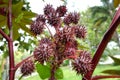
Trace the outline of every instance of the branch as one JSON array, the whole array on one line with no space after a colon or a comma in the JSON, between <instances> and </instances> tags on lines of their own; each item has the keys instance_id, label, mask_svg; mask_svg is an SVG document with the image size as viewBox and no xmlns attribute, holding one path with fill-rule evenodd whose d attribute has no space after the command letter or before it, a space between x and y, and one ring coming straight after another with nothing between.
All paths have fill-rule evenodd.
<instances>
[{"instance_id":1,"label":"branch","mask_svg":"<svg viewBox=\"0 0 120 80\"><path fill-rule=\"evenodd\" d=\"M12 32L13 34L12 27L12 0L8 0L9 2L8 3L8 7L7 20L7 25L9 29L9 33L10 41L8 41L9 55L9 80L14 80L15 74L14 66L15 68L14 59L14 54L13 45L13 41Z\"/></svg>"},{"instance_id":2,"label":"branch","mask_svg":"<svg viewBox=\"0 0 120 80\"><path fill-rule=\"evenodd\" d=\"M51 36L52 39L53 37L52 33L47 25L45 25L49 32Z\"/></svg>"},{"instance_id":3,"label":"branch","mask_svg":"<svg viewBox=\"0 0 120 80\"><path fill-rule=\"evenodd\" d=\"M119 8L114 17L111 23L110 27L106 33L105 34L101 42L98 47L92 60L93 67L92 71L87 73L85 76L85 78L88 78L86 79L90 80L93 73L102 55L104 50L105 49L113 34L120 23L120 8ZM84 79L83 78L83 80L84 80Z\"/></svg>"},{"instance_id":4,"label":"branch","mask_svg":"<svg viewBox=\"0 0 120 80\"><path fill-rule=\"evenodd\" d=\"M0 28L0 34L8 41L10 41L10 39L8 35L6 35Z\"/></svg>"},{"instance_id":5,"label":"branch","mask_svg":"<svg viewBox=\"0 0 120 80\"><path fill-rule=\"evenodd\" d=\"M18 63L15 67L15 72L23 63L24 62L31 58L32 57L34 56L32 55L30 56Z\"/></svg>"},{"instance_id":6,"label":"branch","mask_svg":"<svg viewBox=\"0 0 120 80\"><path fill-rule=\"evenodd\" d=\"M108 78L120 78L120 75L98 75L100 76L95 76L90 80L96 80Z\"/></svg>"}]
</instances>

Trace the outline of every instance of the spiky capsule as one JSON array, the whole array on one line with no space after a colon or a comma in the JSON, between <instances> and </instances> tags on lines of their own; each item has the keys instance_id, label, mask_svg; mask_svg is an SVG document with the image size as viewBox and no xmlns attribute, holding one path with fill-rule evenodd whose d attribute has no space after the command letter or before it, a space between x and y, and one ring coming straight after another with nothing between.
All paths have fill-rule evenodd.
<instances>
[{"instance_id":1,"label":"spiky capsule","mask_svg":"<svg viewBox=\"0 0 120 80\"><path fill-rule=\"evenodd\" d=\"M48 38L45 38L41 40L39 45L38 46L35 50L34 52L34 56L36 60L43 64L45 61L49 61L48 60L50 57L50 55L51 57L54 52L54 47L51 42Z\"/></svg>"},{"instance_id":2,"label":"spiky capsule","mask_svg":"<svg viewBox=\"0 0 120 80\"><path fill-rule=\"evenodd\" d=\"M43 22L35 21L31 24L30 28L32 32L36 35L38 35L42 33L44 28L44 23Z\"/></svg>"},{"instance_id":3,"label":"spiky capsule","mask_svg":"<svg viewBox=\"0 0 120 80\"><path fill-rule=\"evenodd\" d=\"M47 4L44 9L44 14L48 17L54 14L55 14L55 10L52 5L48 4Z\"/></svg>"},{"instance_id":4,"label":"spiky capsule","mask_svg":"<svg viewBox=\"0 0 120 80\"><path fill-rule=\"evenodd\" d=\"M31 60L27 60L22 64L21 68L21 72L23 75L24 76L30 75L33 71L34 72L35 67L34 66L34 62Z\"/></svg>"},{"instance_id":5,"label":"spiky capsule","mask_svg":"<svg viewBox=\"0 0 120 80\"><path fill-rule=\"evenodd\" d=\"M77 73L77 74L81 74L83 76L88 72L92 70L92 66L91 61L92 60L90 55L89 52L85 51L82 51L80 54L80 56L74 60L73 64L72 62L73 68Z\"/></svg>"},{"instance_id":6,"label":"spiky capsule","mask_svg":"<svg viewBox=\"0 0 120 80\"><path fill-rule=\"evenodd\" d=\"M85 27L86 26L77 26L76 25L75 30L76 37L84 39L86 36L87 31Z\"/></svg>"},{"instance_id":7,"label":"spiky capsule","mask_svg":"<svg viewBox=\"0 0 120 80\"><path fill-rule=\"evenodd\" d=\"M46 20L44 15L38 15L38 17L36 19L37 22L41 22L45 23Z\"/></svg>"},{"instance_id":8,"label":"spiky capsule","mask_svg":"<svg viewBox=\"0 0 120 80\"><path fill-rule=\"evenodd\" d=\"M49 16L48 21L48 23L56 28L60 23L60 18L54 15L50 15L52 16Z\"/></svg>"},{"instance_id":9,"label":"spiky capsule","mask_svg":"<svg viewBox=\"0 0 120 80\"><path fill-rule=\"evenodd\" d=\"M64 18L64 22L67 26L68 25L72 23L77 24L80 18L79 14L76 12L72 12L74 13L70 13Z\"/></svg>"},{"instance_id":10,"label":"spiky capsule","mask_svg":"<svg viewBox=\"0 0 120 80\"><path fill-rule=\"evenodd\" d=\"M66 13L67 11L66 6L61 6L57 7L56 13L57 12L59 17L63 17Z\"/></svg>"}]
</instances>

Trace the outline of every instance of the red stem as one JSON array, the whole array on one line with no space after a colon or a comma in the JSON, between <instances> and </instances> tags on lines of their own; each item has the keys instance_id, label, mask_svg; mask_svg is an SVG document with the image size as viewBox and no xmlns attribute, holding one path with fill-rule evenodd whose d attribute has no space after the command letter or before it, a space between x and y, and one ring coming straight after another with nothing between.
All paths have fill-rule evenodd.
<instances>
[{"instance_id":1,"label":"red stem","mask_svg":"<svg viewBox=\"0 0 120 80\"><path fill-rule=\"evenodd\" d=\"M8 41L10 41L10 39L8 35L6 35L0 28L0 34Z\"/></svg>"},{"instance_id":2,"label":"red stem","mask_svg":"<svg viewBox=\"0 0 120 80\"><path fill-rule=\"evenodd\" d=\"M120 75L98 75L100 76L95 76L90 80L96 80L108 78L120 78Z\"/></svg>"},{"instance_id":3,"label":"red stem","mask_svg":"<svg viewBox=\"0 0 120 80\"><path fill-rule=\"evenodd\" d=\"M15 67L15 72L21 65L21 64L32 57L34 56L32 55L30 56L18 63Z\"/></svg>"},{"instance_id":4,"label":"red stem","mask_svg":"<svg viewBox=\"0 0 120 80\"><path fill-rule=\"evenodd\" d=\"M9 55L9 80L14 80L15 73L14 66L15 68L14 60L14 56L13 43L12 30L12 0L9 0L8 7L7 21L7 24L9 29L9 33L10 41L8 41Z\"/></svg>"},{"instance_id":5,"label":"red stem","mask_svg":"<svg viewBox=\"0 0 120 80\"><path fill-rule=\"evenodd\" d=\"M87 73L85 76L86 79L88 80L90 80L93 73L102 55L105 48L106 48L107 44L110 40L113 34L120 23L120 8L119 8L114 17L111 24L109 29L108 30L105 34L101 42L98 47L92 60L93 67L92 71ZM81 79L84 80L85 80L85 79Z\"/></svg>"}]
</instances>

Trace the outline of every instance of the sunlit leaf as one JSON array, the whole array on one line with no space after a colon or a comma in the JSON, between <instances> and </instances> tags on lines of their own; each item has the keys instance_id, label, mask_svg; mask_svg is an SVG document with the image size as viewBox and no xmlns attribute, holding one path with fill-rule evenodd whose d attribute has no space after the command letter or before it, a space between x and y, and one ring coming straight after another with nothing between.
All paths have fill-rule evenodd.
<instances>
[{"instance_id":1,"label":"sunlit leaf","mask_svg":"<svg viewBox=\"0 0 120 80\"><path fill-rule=\"evenodd\" d=\"M15 24L13 26L13 40L17 40L20 36L20 34L18 32L19 27Z\"/></svg>"},{"instance_id":2,"label":"sunlit leaf","mask_svg":"<svg viewBox=\"0 0 120 80\"><path fill-rule=\"evenodd\" d=\"M18 23L20 23L22 18L23 18L24 13L20 13L22 14L19 14L17 18L15 18L15 22Z\"/></svg>"},{"instance_id":3,"label":"sunlit leaf","mask_svg":"<svg viewBox=\"0 0 120 80\"><path fill-rule=\"evenodd\" d=\"M36 16L37 14L33 12L29 11L23 11L25 19L26 18L32 18Z\"/></svg>"},{"instance_id":4,"label":"sunlit leaf","mask_svg":"<svg viewBox=\"0 0 120 80\"><path fill-rule=\"evenodd\" d=\"M20 21L28 25L30 25L33 21L31 19L27 18L24 18Z\"/></svg>"},{"instance_id":5,"label":"sunlit leaf","mask_svg":"<svg viewBox=\"0 0 120 80\"><path fill-rule=\"evenodd\" d=\"M19 3L13 5L12 8L12 12L14 16L17 16L22 12L23 2L20 1Z\"/></svg>"},{"instance_id":6,"label":"sunlit leaf","mask_svg":"<svg viewBox=\"0 0 120 80\"><path fill-rule=\"evenodd\" d=\"M24 23L20 23L18 24L21 29L33 36L35 36L30 30L27 26L26 28L26 25Z\"/></svg>"},{"instance_id":7,"label":"sunlit leaf","mask_svg":"<svg viewBox=\"0 0 120 80\"><path fill-rule=\"evenodd\" d=\"M116 75L120 75L120 70L115 70L109 69L111 70L105 70L101 72L103 73Z\"/></svg>"},{"instance_id":8,"label":"sunlit leaf","mask_svg":"<svg viewBox=\"0 0 120 80\"><path fill-rule=\"evenodd\" d=\"M58 79L63 79L63 73L62 69L58 68L55 73L55 77Z\"/></svg>"},{"instance_id":9,"label":"sunlit leaf","mask_svg":"<svg viewBox=\"0 0 120 80\"><path fill-rule=\"evenodd\" d=\"M37 63L36 66L37 71L39 75L42 79L45 79L50 77L50 68L47 66Z\"/></svg>"},{"instance_id":10,"label":"sunlit leaf","mask_svg":"<svg viewBox=\"0 0 120 80\"><path fill-rule=\"evenodd\" d=\"M117 58L113 56L108 56L114 61L114 65L120 65L120 58Z\"/></svg>"},{"instance_id":11,"label":"sunlit leaf","mask_svg":"<svg viewBox=\"0 0 120 80\"><path fill-rule=\"evenodd\" d=\"M120 5L120 0L113 0L114 6L115 8L118 7L119 3Z\"/></svg>"},{"instance_id":12,"label":"sunlit leaf","mask_svg":"<svg viewBox=\"0 0 120 80\"><path fill-rule=\"evenodd\" d=\"M6 22L6 18L7 17L0 15L0 27L1 27L5 26Z\"/></svg>"}]
</instances>

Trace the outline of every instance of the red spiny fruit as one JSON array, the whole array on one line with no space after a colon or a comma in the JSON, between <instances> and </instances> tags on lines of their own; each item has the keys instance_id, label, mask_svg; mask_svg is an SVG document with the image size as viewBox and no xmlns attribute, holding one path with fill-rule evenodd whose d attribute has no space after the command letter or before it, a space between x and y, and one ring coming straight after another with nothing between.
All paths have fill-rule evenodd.
<instances>
[{"instance_id":1,"label":"red spiny fruit","mask_svg":"<svg viewBox=\"0 0 120 80\"><path fill-rule=\"evenodd\" d=\"M51 6L53 5L47 4L44 9L44 14L48 17L54 14L55 14L55 9Z\"/></svg>"},{"instance_id":2,"label":"red spiny fruit","mask_svg":"<svg viewBox=\"0 0 120 80\"><path fill-rule=\"evenodd\" d=\"M72 59L76 58L76 54L74 53L76 53L75 50L76 52L75 48L69 47L68 46L64 53L65 58Z\"/></svg>"},{"instance_id":3,"label":"red spiny fruit","mask_svg":"<svg viewBox=\"0 0 120 80\"><path fill-rule=\"evenodd\" d=\"M57 7L56 13L57 12L59 17L63 17L66 13L67 11L66 6L61 6Z\"/></svg>"},{"instance_id":4,"label":"red spiny fruit","mask_svg":"<svg viewBox=\"0 0 120 80\"><path fill-rule=\"evenodd\" d=\"M56 28L60 23L60 18L54 15L50 15L52 16L49 16L48 21L48 23Z\"/></svg>"},{"instance_id":5,"label":"red spiny fruit","mask_svg":"<svg viewBox=\"0 0 120 80\"><path fill-rule=\"evenodd\" d=\"M68 25L72 23L77 24L80 18L80 15L76 12L72 12L74 13L70 13L64 18L64 22L67 26Z\"/></svg>"},{"instance_id":6,"label":"red spiny fruit","mask_svg":"<svg viewBox=\"0 0 120 80\"><path fill-rule=\"evenodd\" d=\"M44 15L38 15L38 17L36 19L37 22L41 22L45 23L46 20Z\"/></svg>"},{"instance_id":7,"label":"red spiny fruit","mask_svg":"<svg viewBox=\"0 0 120 80\"><path fill-rule=\"evenodd\" d=\"M35 67L34 66L34 62L31 60L27 60L24 62L23 63L21 67L21 72L23 75L24 76L30 75L33 71L34 72Z\"/></svg>"},{"instance_id":8,"label":"red spiny fruit","mask_svg":"<svg viewBox=\"0 0 120 80\"><path fill-rule=\"evenodd\" d=\"M72 13L70 13L66 16L65 17L63 21L66 25L68 25L72 23Z\"/></svg>"},{"instance_id":9,"label":"red spiny fruit","mask_svg":"<svg viewBox=\"0 0 120 80\"><path fill-rule=\"evenodd\" d=\"M52 55L53 53L54 55L54 47L52 43L48 38L45 38L41 40L40 43L36 49L35 48L34 55L35 59L39 62L43 64L45 61L49 61L48 60Z\"/></svg>"},{"instance_id":10,"label":"red spiny fruit","mask_svg":"<svg viewBox=\"0 0 120 80\"><path fill-rule=\"evenodd\" d=\"M74 60L73 64L72 62L73 68L77 73L77 74L81 74L83 76L88 72L92 70L92 66L91 62L92 60L89 52L85 51L82 51L80 54L80 56Z\"/></svg>"},{"instance_id":11,"label":"red spiny fruit","mask_svg":"<svg viewBox=\"0 0 120 80\"><path fill-rule=\"evenodd\" d=\"M75 26L75 31L76 37L81 38L83 38L83 40L86 36L87 31L85 27L86 26Z\"/></svg>"},{"instance_id":12,"label":"red spiny fruit","mask_svg":"<svg viewBox=\"0 0 120 80\"><path fill-rule=\"evenodd\" d=\"M55 41L56 43L60 41L60 42L65 43L70 41L74 41L75 37L74 39L74 31L73 27L69 27L67 26L65 27L61 30L60 30L56 33L54 37L55 39Z\"/></svg>"},{"instance_id":13,"label":"red spiny fruit","mask_svg":"<svg viewBox=\"0 0 120 80\"><path fill-rule=\"evenodd\" d=\"M32 32L36 35L38 35L42 33L44 28L44 23L42 22L35 21L31 24L30 28Z\"/></svg>"},{"instance_id":14,"label":"red spiny fruit","mask_svg":"<svg viewBox=\"0 0 120 80\"><path fill-rule=\"evenodd\" d=\"M67 42L71 41L72 42L75 40L74 35L74 28L72 27L67 26L63 28L63 33L65 38Z\"/></svg>"},{"instance_id":15,"label":"red spiny fruit","mask_svg":"<svg viewBox=\"0 0 120 80\"><path fill-rule=\"evenodd\" d=\"M72 23L77 24L80 18L80 16L77 12L73 12L75 13L72 13Z\"/></svg>"}]
</instances>

